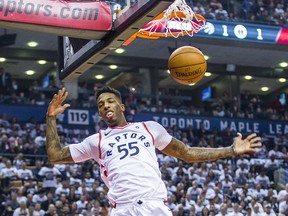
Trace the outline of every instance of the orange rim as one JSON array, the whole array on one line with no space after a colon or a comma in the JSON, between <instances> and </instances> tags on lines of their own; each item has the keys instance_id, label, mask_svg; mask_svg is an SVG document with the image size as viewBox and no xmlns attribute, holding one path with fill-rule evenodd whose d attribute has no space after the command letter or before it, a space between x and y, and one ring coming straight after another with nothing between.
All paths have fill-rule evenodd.
<instances>
[{"instance_id":1,"label":"orange rim","mask_svg":"<svg viewBox=\"0 0 288 216\"><path fill-rule=\"evenodd\" d=\"M194 29L182 31L181 30L177 31L169 32L162 33L164 32L150 32L148 26L148 29L141 29L135 34L139 37L149 39L159 39L159 37L172 37L183 36L189 34L195 33L199 31L201 29ZM194 16L202 25L200 26L204 26L206 23L206 19L202 16L198 14L194 14ZM159 20L163 17L164 13L165 12L163 12L156 17L154 18L152 22L155 21L159 23L160 26L161 24L160 23L164 21ZM177 18L177 16L180 18L184 18L186 17L184 13L180 11L178 13L177 11L175 16L170 16L173 18Z\"/></svg>"},{"instance_id":2,"label":"orange rim","mask_svg":"<svg viewBox=\"0 0 288 216\"><path fill-rule=\"evenodd\" d=\"M150 26L145 29L141 29L124 42L122 45L125 46L129 45L136 37L144 38L145 39L151 39L155 40L160 38L161 37L173 37L184 36L189 34L190 35L194 33L196 33L201 29L194 29L182 31L182 30L170 32L164 32L166 33L154 31L156 32L150 32L152 25ZM157 16L153 19L153 20L146 24L147 25L152 22L156 22L160 25L162 25L161 22L165 22L161 20L163 17L166 11L164 11ZM185 13L181 11L177 11L177 12L172 13L170 17L173 18L186 18ZM201 26L204 26L206 23L206 19L202 16L198 14L194 14L194 18L198 21L196 22L202 23Z\"/></svg>"}]
</instances>

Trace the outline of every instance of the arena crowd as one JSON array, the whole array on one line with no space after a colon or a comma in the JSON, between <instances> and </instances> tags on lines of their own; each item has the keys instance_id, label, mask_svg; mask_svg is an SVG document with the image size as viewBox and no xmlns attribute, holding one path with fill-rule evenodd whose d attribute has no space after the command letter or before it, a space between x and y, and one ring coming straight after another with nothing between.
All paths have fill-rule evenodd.
<instances>
[{"instance_id":1,"label":"arena crowd","mask_svg":"<svg viewBox=\"0 0 288 216\"><path fill-rule=\"evenodd\" d=\"M288 215L288 185L286 180L288 134L271 135L263 133L261 134L263 145L257 153L238 156L212 162L187 164L180 160L175 159L158 152L158 158L163 180L167 186L168 196L167 204L175 216L226 215ZM48 165L45 147L45 122L37 122L32 119L26 122L18 122L16 118L8 119L6 113L1 110L0 125L0 144L1 148L0 165L0 177L1 181L0 194L1 205L0 210L0 215L25 215L18 212L24 212L28 215L108 215L112 208L106 197L107 188L99 176L99 165L94 161L76 164ZM183 141L186 145L202 147L225 147L231 144L236 135L228 126L224 131L220 131L216 128L210 131L206 130L204 124L200 124L200 128L195 128L191 125L183 130L179 130L175 124L166 128L171 135ZM66 130L65 126L58 123L57 127L60 132L60 141L62 146L79 142L90 133L83 133L73 130ZM98 129L106 127L100 121L96 127ZM130 103L130 110L134 107Z\"/></svg>"}]
</instances>

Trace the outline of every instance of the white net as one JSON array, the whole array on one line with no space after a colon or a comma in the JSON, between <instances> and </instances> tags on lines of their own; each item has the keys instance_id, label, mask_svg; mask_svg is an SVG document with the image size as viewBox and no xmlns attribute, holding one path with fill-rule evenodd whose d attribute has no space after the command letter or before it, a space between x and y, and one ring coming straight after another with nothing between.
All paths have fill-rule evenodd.
<instances>
[{"instance_id":1,"label":"white net","mask_svg":"<svg viewBox=\"0 0 288 216\"><path fill-rule=\"evenodd\" d=\"M201 16L193 12L193 11L185 1L186 0L175 0L175 2L170 5L164 12L163 16L161 18L153 20L143 27L139 32L140 34L144 34L148 32L148 37L153 38L153 36L157 37L165 37L172 36L176 38L180 36L188 35L188 36L192 37L194 33L196 33L205 27L205 19Z\"/></svg>"}]
</instances>

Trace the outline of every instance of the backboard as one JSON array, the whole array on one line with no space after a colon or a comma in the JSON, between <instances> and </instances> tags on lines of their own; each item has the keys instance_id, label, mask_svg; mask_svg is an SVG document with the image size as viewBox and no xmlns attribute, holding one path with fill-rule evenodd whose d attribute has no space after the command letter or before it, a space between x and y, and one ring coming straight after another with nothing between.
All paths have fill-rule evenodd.
<instances>
[{"instance_id":1,"label":"backboard","mask_svg":"<svg viewBox=\"0 0 288 216\"><path fill-rule=\"evenodd\" d=\"M137 32L140 28L153 19L159 14L166 9L173 3L173 0L139 0L135 2L131 0L127 0L127 7L123 9L117 18L115 18L113 25L113 29L99 40L89 40L66 37L59 37L58 41L59 47L59 59L58 63L59 67L59 77L62 82L70 82L76 79L84 73L91 67L99 62L111 52L118 48L130 37Z\"/></svg>"}]
</instances>

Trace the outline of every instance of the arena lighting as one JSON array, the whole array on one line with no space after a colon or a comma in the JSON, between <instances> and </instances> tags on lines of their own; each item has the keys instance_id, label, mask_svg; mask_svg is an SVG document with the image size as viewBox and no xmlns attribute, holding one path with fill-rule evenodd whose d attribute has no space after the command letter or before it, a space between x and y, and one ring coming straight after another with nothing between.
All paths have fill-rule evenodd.
<instances>
[{"instance_id":1,"label":"arena lighting","mask_svg":"<svg viewBox=\"0 0 288 216\"><path fill-rule=\"evenodd\" d=\"M99 74L100 75L95 75L95 78L99 80L103 79L105 77L103 75Z\"/></svg>"},{"instance_id":2,"label":"arena lighting","mask_svg":"<svg viewBox=\"0 0 288 216\"><path fill-rule=\"evenodd\" d=\"M113 70L117 69L119 67L116 65L109 65L109 68Z\"/></svg>"},{"instance_id":3,"label":"arena lighting","mask_svg":"<svg viewBox=\"0 0 288 216\"><path fill-rule=\"evenodd\" d=\"M210 57L206 55L204 55L204 59L207 61Z\"/></svg>"},{"instance_id":4,"label":"arena lighting","mask_svg":"<svg viewBox=\"0 0 288 216\"><path fill-rule=\"evenodd\" d=\"M125 49L121 48L119 48L115 50L115 53L120 54L124 53L125 51Z\"/></svg>"},{"instance_id":5,"label":"arena lighting","mask_svg":"<svg viewBox=\"0 0 288 216\"><path fill-rule=\"evenodd\" d=\"M30 47L37 47L39 44L38 43L34 41L31 41L26 44Z\"/></svg>"},{"instance_id":6,"label":"arena lighting","mask_svg":"<svg viewBox=\"0 0 288 216\"><path fill-rule=\"evenodd\" d=\"M38 64L42 65L47 63L47 61L45 60L40 60L39 59Z\"/></svg>"},{"instance_id":7,"label":"arena lighting","mask_svg":"<svg viewBox=\"0 0 288 216\"><path fill-rule=\"evenodd\" d=\"M188 84L189 86L193 86L197 83L190 83L192 84Z\"/></svg>"},{"instance_id":8,"label":"arena lighting","mask_svg":"<svg viewBox=\"0 0 288 216\"><path fill-rule=\"evenodd\" d=\"M244 76L244 79L249 80L253 79L252 78L252 76L248 75Z\"/></svg>"},{"instance_id":9,"label":"arena lighting","mask_svg":"<svg viewBox=\"0 0 288 216\"><path fill-rule=\"evenodd\" d=\"M169 69L166 71L169 75L170 73L170 71Z\"/></svg>"},{"instance_id":10,"label":"arena lighting","mask_svg":"<svg viewBox=\"0 0 288 216\"><path fill-rule=\"evenodd\" d=\"M210 72L205 72L204 76L209 77L213 74Z\"/></svg>"},{"instance_id":11,"label":"arena lighting","mask_svg":"<svg viewBox=\"0 0 288 216\"><path fill-rule=\"evenodd\" d=\"M35 73L35 71L31 70L28 70L24 73L29 76L36 74Z\"/></svg>"},{"instance_id":12,"label":"arena lighting","mask_svg":"<svg viewBox=\"0 0 288 216\"><path fill-rule=\"evenodd\" d=\"M265 87L261 87L261 91L265 92L269 90L269 87L263 86Z\"/></svg>"},{"instance_id":13,"label":"arena lighting","mask_svg":"<svg viewBox=\"0 0 288 216\"><path fill-rule=\"evenodd\" d=\"M278 81L282 83L286 82L286 79L284 78L279 78Z\"/></svg>"},{"instance_id":14,"label":"arena lighting","mask_svg":"<svg viewBox=\"0 0 288 216\"><path fill-rule=\"evenodd\" d=\"M0 62L5 62L6 60L6 58L0 57Z\"/></svg>"},{"instance_id":15,"label":"arena lighting","mask_svg":"<svg viewBox=\"0 0 288 216\"><path fill-rule=\"evenodd\" d=\"M288 63L286 62L283 62L279 63L279 66L283 67L287 67L288 65Z\"/></svg>"}]
</instances>

